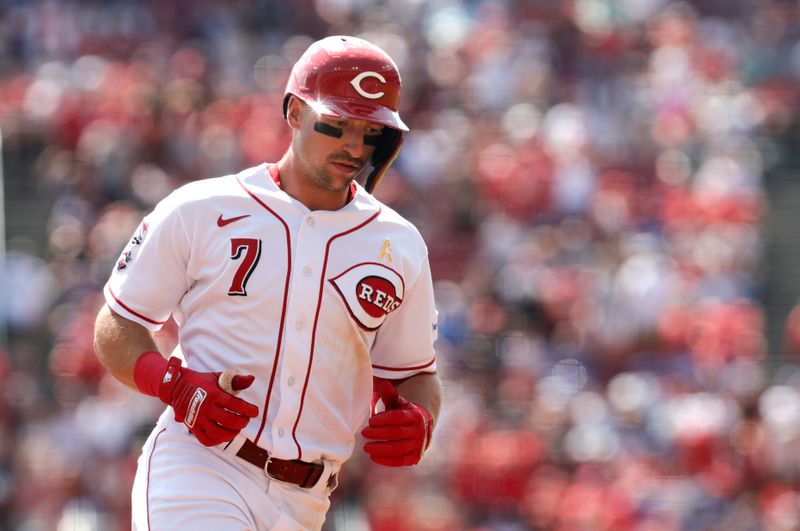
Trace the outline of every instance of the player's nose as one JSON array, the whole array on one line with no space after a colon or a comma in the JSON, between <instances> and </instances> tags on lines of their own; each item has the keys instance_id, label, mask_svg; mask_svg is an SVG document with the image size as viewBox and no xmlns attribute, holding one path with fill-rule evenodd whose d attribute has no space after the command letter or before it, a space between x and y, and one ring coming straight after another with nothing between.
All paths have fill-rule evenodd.
<instances>
[{"instance_id":1,"label":"player's nose","mask_svg":"<svg viewBox=\"0 0 800 531\"><path fill-rule=\"evenodd\" d=\"M352 158L362 160L364 157L367 146L364 142L364 136L363 132L356 131L351 129L344 132L342 137L343 143L343 148Z\"/></svg>"}]
</instances>

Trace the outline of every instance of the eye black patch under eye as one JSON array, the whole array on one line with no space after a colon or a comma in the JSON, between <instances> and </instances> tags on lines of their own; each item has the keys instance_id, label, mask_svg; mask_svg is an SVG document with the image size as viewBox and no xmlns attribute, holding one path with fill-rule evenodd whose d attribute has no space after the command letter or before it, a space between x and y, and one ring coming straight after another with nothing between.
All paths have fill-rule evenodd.
<instances>
[{"instance_id":1,"label":"eye black patch under eye","mask_svg":"<svg viewBox=\"0 0 800 531\"><path fill-rule=\"evenodd\" d=\"M381 137L381 135L365 135L363 140L365 145L370 146L377 146Z\"/></svg>"},{"instance_id":2,"label":"eye black patch under eye","mask_svg":"<svg viewBox=\"0 0 800 531\"><path fill-rule=\"evenodd\" d=\"M344 135L342 129L317 121L314 125L314 130L322 134L336 138L340 138Z\"/></svg>"}]
</instances>

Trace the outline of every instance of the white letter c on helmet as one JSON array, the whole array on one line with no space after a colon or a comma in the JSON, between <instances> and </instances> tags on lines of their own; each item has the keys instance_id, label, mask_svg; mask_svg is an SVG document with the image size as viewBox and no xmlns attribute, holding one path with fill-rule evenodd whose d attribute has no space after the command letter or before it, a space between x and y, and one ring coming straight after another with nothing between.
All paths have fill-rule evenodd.
<instances>
[{"instance_id":1,"label":"white letter c on helmet","mask_svg":"<svg viewBox=\"0 0 800 531\"><path fill-rule=\"evenodd\" d=\"M386 79L378 73L370 71L366 71L361 73L352 80L351 84L358 93L362 96L369 99L379 99L386 93L382 92L371 93L367 92L360 86L362 81L367 78L372 77L378 79L381 83L386 84Z\"/></svg>"}]
</instances>

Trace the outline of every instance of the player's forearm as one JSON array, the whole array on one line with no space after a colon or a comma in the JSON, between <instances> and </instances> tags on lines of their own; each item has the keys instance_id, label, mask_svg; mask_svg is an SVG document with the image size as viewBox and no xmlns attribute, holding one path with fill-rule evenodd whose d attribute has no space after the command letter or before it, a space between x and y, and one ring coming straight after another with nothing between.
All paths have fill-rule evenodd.
<instances>
[{"instance_id":1,"label":"player's forearm","mask_svg":"<svg viewBox=\"0 0 800 531\"><path fill-rule=\"evenodd\" d=\"M94 340L95 351L98 358L110 373L127 386L137 389L133 376L136 361L143 352L150 351L159 351L150 332L140 325L122 317L112 311L108 306L104 306L98 314L95 325Z\"/></svg>"},{"instance_id":2,"label":"player's forearm","mask_svg":"<svg viewBox=\"0 0 800 531\"><path fill-rule=\"evenodd\" d=\"M414 376L397 385L397 389L400 395L408 401L414 403L421 405L428 411L434 420L434 424L439 415L442 397L442 387L440 378L435 374L422 373Z\"/></svg>"}]
</instances>

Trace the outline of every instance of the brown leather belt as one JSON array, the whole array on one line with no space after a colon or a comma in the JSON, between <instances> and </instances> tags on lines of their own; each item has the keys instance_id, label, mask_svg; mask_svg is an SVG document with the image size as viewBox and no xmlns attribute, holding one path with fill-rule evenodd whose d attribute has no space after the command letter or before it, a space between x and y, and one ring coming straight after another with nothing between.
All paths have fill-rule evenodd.
<instances>
[{"instance_id":1,"label":"brown leather belt","mask_svg":"<svg viewBox=\"0 0 800 531\"><path fill-rule=\"evenodd\" d=\"M298 460L284 460L270 457L268 452L251 441L247 438L236 455L248 462L266 471L267 475L273 479L297 485L303 488L311 488L315 486L324 472L324 465L317 463L311 463Z\"/></svg>"}]
</instances>

